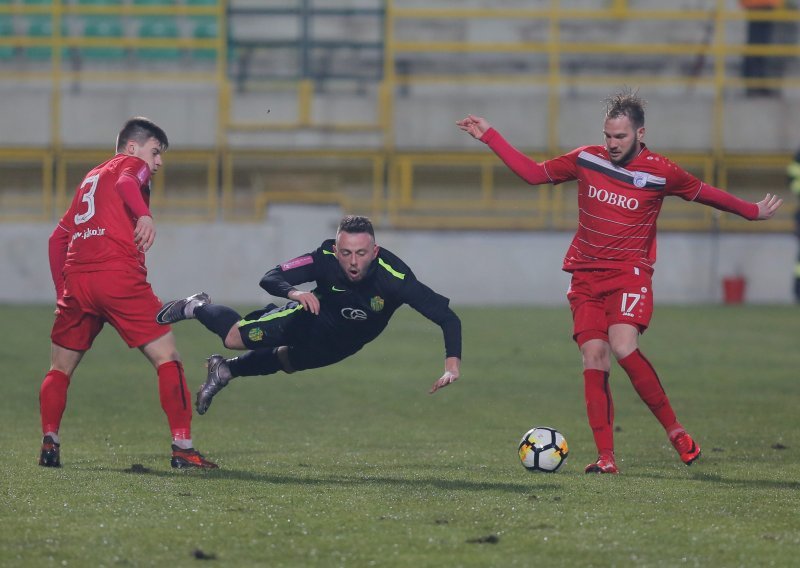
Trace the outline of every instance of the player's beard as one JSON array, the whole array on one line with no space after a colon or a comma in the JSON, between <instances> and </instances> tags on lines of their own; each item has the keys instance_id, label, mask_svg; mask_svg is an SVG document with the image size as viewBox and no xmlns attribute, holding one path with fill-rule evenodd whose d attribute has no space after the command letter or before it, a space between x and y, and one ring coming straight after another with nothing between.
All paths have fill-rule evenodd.
<instances>
[{"instance_id":1,"label":"player's beard","mask_svg":"<svg viewBox=\"0 0 800 568\"><path fill-rule=\"evenodd\" d=\"M623 155L619 159L615 160L609 153L609 157L612 164L619 167L625 166L629 162L638 154L639 150L639 142L633 144L629 150Z\"/></svg>"}]
</instances>

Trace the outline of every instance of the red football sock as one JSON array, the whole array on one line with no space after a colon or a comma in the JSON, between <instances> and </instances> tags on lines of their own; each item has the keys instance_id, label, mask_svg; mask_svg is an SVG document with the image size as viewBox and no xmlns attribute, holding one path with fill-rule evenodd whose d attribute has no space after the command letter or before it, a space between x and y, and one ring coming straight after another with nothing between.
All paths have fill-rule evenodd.
<instances>
[{"instance_id":1,"label":"red football sock","mask_svg":"<svg viewBox=\"0 0 800 568\"><path fill-rule=\"evenodd\" d=\"M170 429L174 440L191 439L191 426L192 412L190 398L190 393L187 387L183 368L180 361L171 361L160 365L157 369L159 381L159 393L162 408L167 416Z\"/></svg>"},{"instance_id":2,"label":"red football sock","mask_svg":"<svg viewBox=\"0 0 800 568\"><path fill-rule=\"evenodd\" d=\"M609 384L609 373L598 369L585 369L583 373L584 377L585 396L588 419L599 455L613 454L614 447L613 436L614 407Z\"/></svg>"},{"instance_id":3,"label":"red football sock","mask_svg":"<svg viewBox=\"0 0 800 568\"><path fill-rule=\"evenodd\" d=\"M669 429L675 425L676 417L668 398L653 367L638 349L618 362L628 375L636 391L665 429Z\"/></svg>"},{"instance_id":4,"label":"red football sock","mask_svg":"<svg viewBox=\"0 0 800 568\"><path fill-rule=\"evenodd\" d=\"M49 432L58 433L60 427L60 423L65 409L67 400L67 392L70 382L70 377L61 371L55 370L50 370L46 375L41 385L39 398L40 402L40 412L43 435Z\"/></svg>"}]
</instances>

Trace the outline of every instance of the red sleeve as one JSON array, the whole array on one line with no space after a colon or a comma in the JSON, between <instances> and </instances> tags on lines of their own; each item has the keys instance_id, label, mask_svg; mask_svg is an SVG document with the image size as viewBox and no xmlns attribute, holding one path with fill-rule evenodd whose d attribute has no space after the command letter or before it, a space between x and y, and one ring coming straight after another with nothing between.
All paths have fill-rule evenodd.
<instances>
[{"instance_id":1,"label":"red sleeve","mask_svg":"<svg viewBox=\"0 0 800 568\"><path fill-rule=\"evenodd\" d=\"M60 223L54 230L49 239L48 245L51 274L55 289L57 301L62 298L64 290L64 281L63 270L66 259L70 236L69 231Z\"/></svg>"},{"instance_id":2,"label":"red sleeve","mask_svg":"<svg viewBox=\"0 0 800 568\"><path fill-rule=\"evenodd\" d=\"M151 216L150 211L142 196L141 190L137 178L124 174L119 176L115 186L118 192L126 205L136 218L144 216Z\"/></svg>"},{"instance_id":3,"label":"red sleeve","mask_svg":"<svg viewBox=\"0 0 800 568\"><path fill-rule=\"evenodd\" d=\"M482 136L480 140L488 145L503 162L517 175L529 184L534 185L546 183L554 183L554 181L550 178L544 165L534 161L508 143L494 128L490 128Z\"/></svg>"},{"instance_id":4,"label":"red sleeve","mask_svg":"<svg viewBox=\"0 0 800 568\"><path fill-rule=\"evenodd\" d=\"M744 200L718 188L703 183L694 201L710 206L723 211L736 214L748 220L756 220L758 217L758 205Z\"/></svg>"}]
</instances>

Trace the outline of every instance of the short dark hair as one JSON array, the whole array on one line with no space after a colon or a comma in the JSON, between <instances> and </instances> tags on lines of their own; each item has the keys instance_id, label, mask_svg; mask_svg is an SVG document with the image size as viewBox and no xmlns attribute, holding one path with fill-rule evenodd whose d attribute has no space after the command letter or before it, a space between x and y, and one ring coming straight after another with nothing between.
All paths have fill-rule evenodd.
<instances>
[{"instance_id":1,"label":"short dark hair","mask_svg":"<svg viewBox=\"0 0 800 568\"><path fill-rule=\"evenodd\" d=\"M623 116L628 117L634 129L642 128L645 123L645 111L646 101L638 96L638 92L626 87L622 91L611 96L606 99L606 119L619 118Z\"/></svg>"},{"instance_id":2,"label":"short dark hair","mask_svg":"<svg viewBox=\"0 0 800 568\"><path fill-rule=\"evenodd\" d=\"M364 216L348 215L341 220L336 234L340 232L355 233L369 233L373 238L375 237L373 225L370 219Z\"/></svg>"},{"instance_id":3,"label":"short dark hair","mask_svg":"<svg viewBox=\"0 0 800 568\"><path fill-rule=\"evenodd\" d=\"M139 116L130 118L125 124L118 134L116 144L116 150L120 152L124 151L126 145L129 140L133 140L141 145L145 144L150 138L154 138L160 142L162 151L165 151L169 145L168 139L165 131L148 118Z\"/></svg>"}]
</instances>

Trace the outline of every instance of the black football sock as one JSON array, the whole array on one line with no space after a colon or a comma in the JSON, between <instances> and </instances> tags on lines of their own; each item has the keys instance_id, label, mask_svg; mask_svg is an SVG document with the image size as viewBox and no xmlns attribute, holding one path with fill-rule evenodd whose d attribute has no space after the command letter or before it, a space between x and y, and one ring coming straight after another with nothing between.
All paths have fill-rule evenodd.
<instances>
[{"instance_id":1,"label":"black football sock","mask_svg":"<svg viewBox=\"0 0 800 568\"><path fill-rule=\"evenodd\" d=\"M249 351L237 357L226 360L232 376L232 377L243 376L269 375L284 369L283 368L276 354L276 348L266 348Z\"/></svg>"},{"instance_id":2,"label":"black football sock","mask_svg":"<svg viewBox=\"0 0 800 568\"><path fill-rule=\"evenodd\" d=\"M197 320L201 322L206 328L220 337L224 343L230 330L237 322L241 320L241 316L234 310L226 306L215 304L206 304L200 306L195 309L194 314Z\"/></svg>"}]
</instances>

